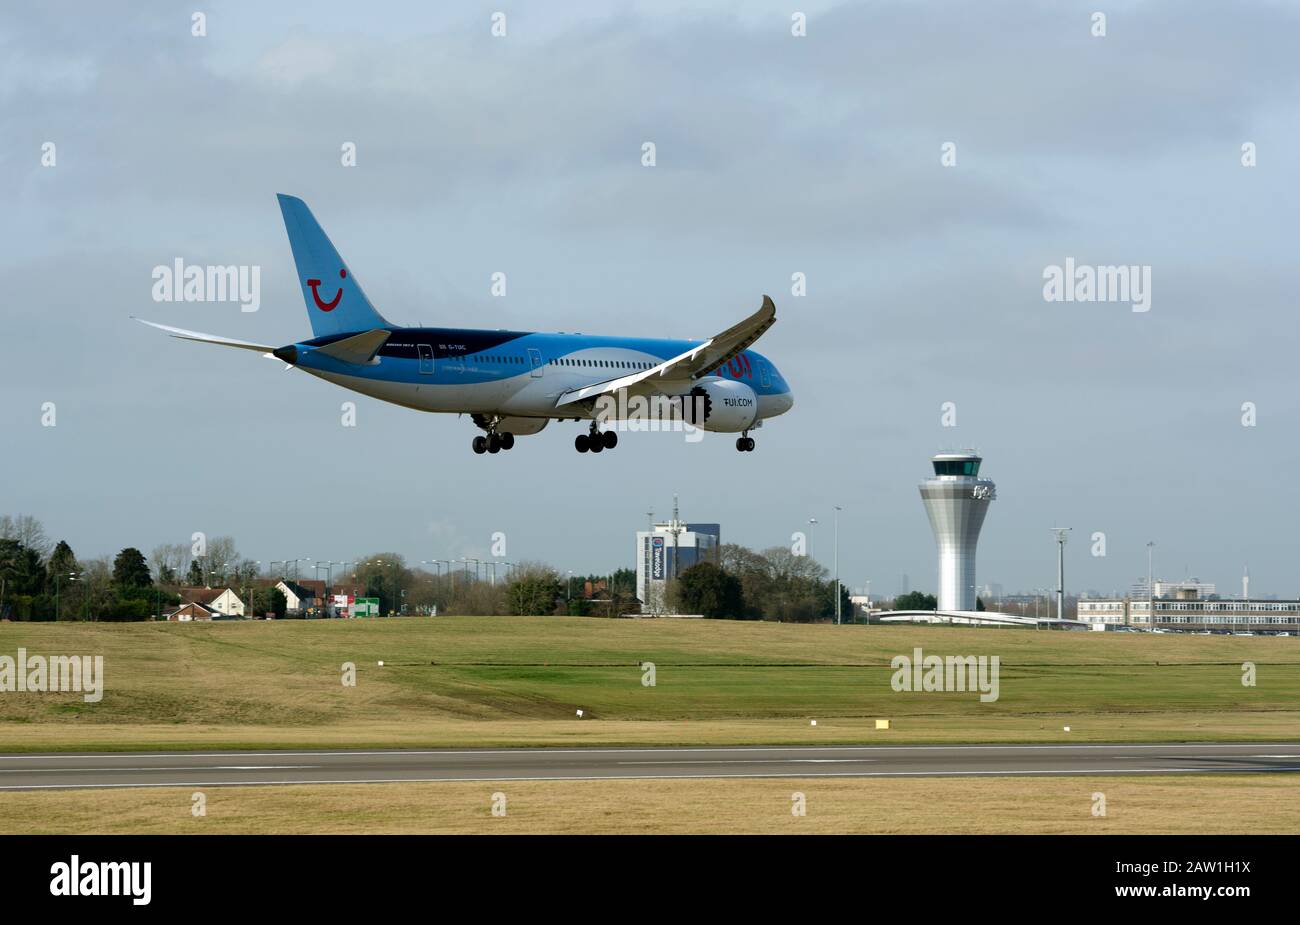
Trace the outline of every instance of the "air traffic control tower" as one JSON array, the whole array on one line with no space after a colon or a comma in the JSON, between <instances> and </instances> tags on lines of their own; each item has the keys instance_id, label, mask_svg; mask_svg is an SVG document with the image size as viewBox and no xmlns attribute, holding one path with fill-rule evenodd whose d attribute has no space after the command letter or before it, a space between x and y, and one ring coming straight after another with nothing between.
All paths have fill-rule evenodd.
<instances>
[{"instance_id":1,"label":"air traffic control tower","mask_svg":"<svg viewBox=\"0 0 1300 925\"><path fill-rule=\"evenodd\" d=\"M996 496L995 484L990 479L978 477L982 458L973 451L954 453L941 453L932 458L934 476L919 484L920 492L938 546L939 587L937 603L939 611L976 611L976 547L980 531L990 503Z\"/></svg>"}]
</instances>

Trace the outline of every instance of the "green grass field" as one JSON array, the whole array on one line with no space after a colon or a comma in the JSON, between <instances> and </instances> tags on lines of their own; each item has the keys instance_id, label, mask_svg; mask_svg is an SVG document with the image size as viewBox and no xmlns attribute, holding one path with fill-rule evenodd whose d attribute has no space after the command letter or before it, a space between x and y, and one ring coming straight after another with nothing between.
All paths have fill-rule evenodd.
<instances>
[{"instance_id":1,"label":"green grass field","mask_svg":"<svg viewBox=\"0 0 1300 925\"><path fill-rule=\"evenodd\" d=\"M572 618L441 617L379 620L194 624L0 624L0 653L103 655L106 692L101 703L85 704L79 694L0 693L0 750L538 745L1084 741L1279 740L1300 737L1300 638L1231 637L1043 632L1011 630ZM972 693L895 693L890 687L890 658L918 647L938 655L998 655L1001 660L1000 699L985 705ZM655 662L656 686L643 687L641 662ZM357 665L357 686L341 684L343 662ZM1241 684L1245 661L1256 664L1256 687ZM894 728L876 732L875 719L889 718Z\"/></svg>"},{"instance_id":2,"label":"green grass field","mask_svg":"<svg viewBox=\"0 0 1300 925\"><path fill-rule=\"evenodd\" d=\"M871 833L876 834L1129 834L1294 833L1300 830L1300 787L1292 774L1215 775L1130 777L982 778L975 787L969 779L937 778L903 780L838 778L763 780L656 780L461 782L208 788L205 816L191 815L193 788L12 792L0 799L0 831L12 834L421 834L581 834ZM493 793L506 794L508 812L504 818L490 814ZM807 816L792 816L791 799L795 790L806 795ZM1093 816L1094 793L1105 793L1107 815Z\"/></svg>"}]
</instances>

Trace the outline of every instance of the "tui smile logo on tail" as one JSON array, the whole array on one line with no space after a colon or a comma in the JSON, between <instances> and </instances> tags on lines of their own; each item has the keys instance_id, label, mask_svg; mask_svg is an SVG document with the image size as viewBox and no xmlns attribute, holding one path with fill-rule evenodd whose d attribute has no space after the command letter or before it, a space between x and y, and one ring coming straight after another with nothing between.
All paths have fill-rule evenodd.
<instances>
[{"instance_id":1,"label":"tui smile logo on tail","mask_svg":"<svg viewBox=\"0 0 1300 925\"><path fill-rule=\"evenodd\" d=\"M332 300L327 302L323 301L318 291L318 287L322 281L318 279L309 279L305 282L310 288L315 303L318 309L324 312L332 311L338 304L341 298L342 292L341 285ZM339 275L341 279L345 279L347 274L345 269L339 269Z\"/></svg>"}]
</instances>

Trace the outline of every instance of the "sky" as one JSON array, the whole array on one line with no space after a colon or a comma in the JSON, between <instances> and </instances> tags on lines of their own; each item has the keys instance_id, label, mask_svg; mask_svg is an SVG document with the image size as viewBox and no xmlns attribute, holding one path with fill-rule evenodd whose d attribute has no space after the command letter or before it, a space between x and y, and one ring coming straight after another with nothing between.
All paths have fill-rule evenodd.
<instances>
[{"instance_id":1,"label":"sky","mask_svg":"<svg viewBox=\"0 0 1300 925\"><path fill-rule=\"evenodd\" d=\"M1300 5L1283 3L1107 2L1104 35L1094 35L1096 2L800 3L807 35L793 36L791 3L375 3L203 2L207 35L194 36L190 9L159 2L58 4L0 10L0 270L4 277L0 513L32 513L83 557L228 534L250 559L349 560L384 549L409 560L489 557L493 534L506 535L506 558L596 574L634 565L634 532L679 499L684 519L722 523L724 540L759 548L787 544L816 517L811 552L831 568L836 505L841 579L878 595L936 588L934 543L916 489L936 451L977 447L999 489L979 542L978 581L1020 590L1055 586L1054 525L1071 526L1066 587L1110 594L1144 575L1152 540L1157 578L1200 577L1233 594L1249 564L1252 594L1300 595L1294 563L1300 445L1294 264L1300 197ZM496 457L473 455L469 419L415 412L356 395L248 352L174 341L131 317L263 343L293 343L310 330L274 194L304 197L379 310L394 323L708 338L774 298L779 320L757 345L794 388L795 409L756 431L757 451L739 454L727 434L688 444L677 435L626 435L613 454L575 454L576 423L554 424ZM261 306L153 301L153 267L185 263L260 266ZM1118 301L1046 301L1043 270L1066 262L1150 268L1149 311ZM340 404L357 402L356 427L342 427ZM507 273L507 296L491 295L492 273ZM656 145L656 166L642 166L643 143ZM356 145L356 167L340 163L347 142ZM496 11L505 12L506 35L491 34Z\"/></svg>"}]
</instances>

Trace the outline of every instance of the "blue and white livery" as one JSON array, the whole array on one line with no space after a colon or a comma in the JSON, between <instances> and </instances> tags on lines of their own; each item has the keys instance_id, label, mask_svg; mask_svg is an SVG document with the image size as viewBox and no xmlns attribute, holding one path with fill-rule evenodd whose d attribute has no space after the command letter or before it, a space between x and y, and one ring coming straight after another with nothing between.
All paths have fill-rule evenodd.
<instances>
[{"instance_id":1,"label":"blue and white livery","mask_svg":"<svg viewBox=\"0 0 1300 925\"><path fill-rule=\"evenodd\" d=\"M146 322L179 338L257 351L350 390L420 411L467 414L483 432L472 441L475 453L495 453L513 448L515 437L538 433L552 420L590 421L588 431L575 437L578 452L599 452L617 446L617 430L604 427L652 407L676 407L685 427L738 434L737 449L750 452L755 444L748 432L794 405L790 388L772 361L749 348L775 321L775 305L766 295L757 312L712 338L703 341L392 325L379 314L305 203L296 197L278 196L314 337L278 348Z\"/></svg>"}]
</instances>

